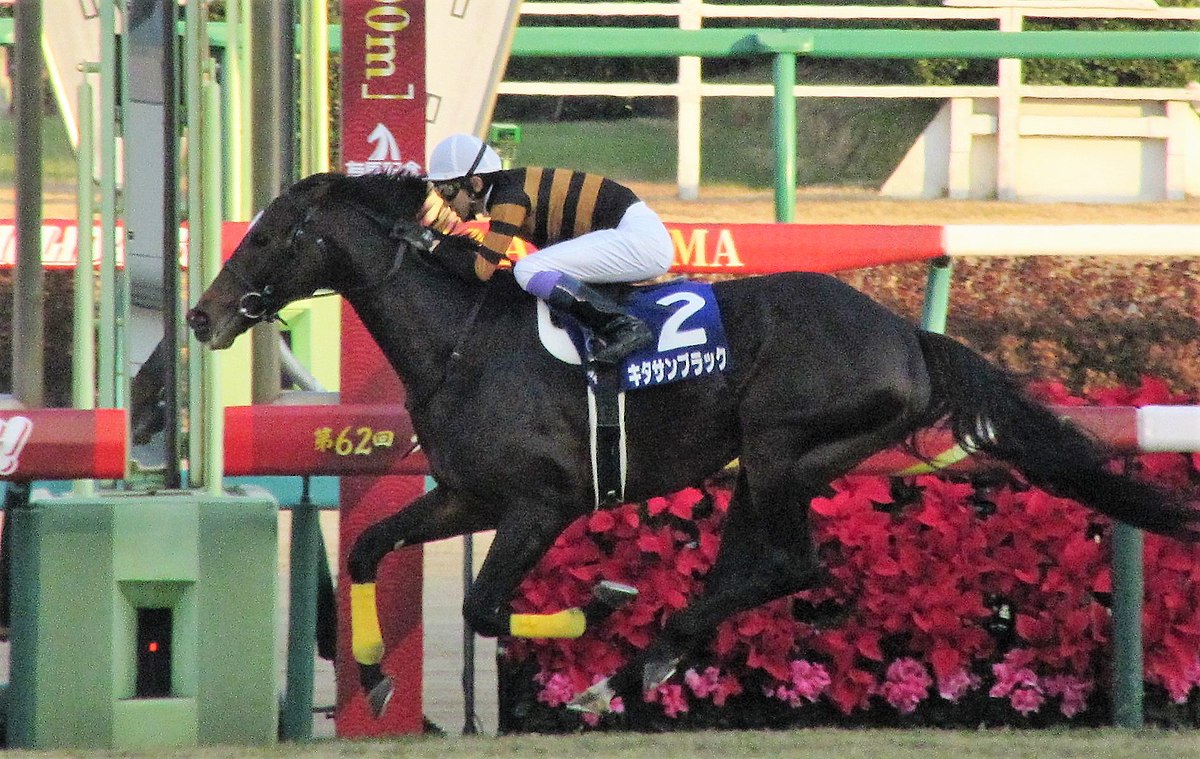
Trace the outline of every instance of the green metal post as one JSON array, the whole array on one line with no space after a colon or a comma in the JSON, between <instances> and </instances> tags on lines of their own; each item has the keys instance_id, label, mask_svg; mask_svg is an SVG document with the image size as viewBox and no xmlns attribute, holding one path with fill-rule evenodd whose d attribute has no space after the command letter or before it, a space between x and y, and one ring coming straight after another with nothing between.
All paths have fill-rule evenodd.
<instances>
[{"instance_id":1,"label":"green metal post","mask_svg":"<svg viewBox=\"0 0 1200 759\"><path fill-rule=\"evenodd\" d=\"M779 53L774 56L773 69L774 90L773 109L774 150L775 156L775 221L780 222L790 222L794 221L796 198L796 106L794 92L796 81L796 55L792 53Z\"/></svg>"},{"instance_id":2,"label":"green metal post","mask_svg":"<svg viewBox=\"0 0 1200 759\"><path fill-rule=\"evenodd\" d=\"M203 100L201 112L203 120L203 160L201 169L204 203L200 222L205 229L201 272L205 278L212 278L221 267L221 150L219 124L220 91L218 85L210 79L203 84ZM203 456L204 484L208 493L216 497L223 493L223 460L224 414L220 396L217 351L197 348L202 356L202 429L204 437Z\"/></svg>"},{"instance_id":3,"label":"green metal post","mask_svg":"<svg viewBox=\"0 0 1200 759\"><path fill-rule=\"evenodd\" d=\"M1121 522L1114 525L1113 542L1113 605L1112 609L1113 629L1113 722L1118 727L1139 729L1144 726L1143 704L1144 688L1142 617L1144 582L1142 561L1143 553L1143 532Z\"/></svg>"},{"instance_id":4,"label":"green metal post","mask_svg":"<svg viewBox=\"0 0 1200 759\"><path fill-rule=\"evenodd\" d=\"M12 380L13 395L26 406L39 407L44 404L44 272L42 258L43 143L42 138L43 90L42 81L44 66L40 45L43 23L42 4L39 0L17 3L14 10L13 83L13 101L17 128L14 137L16 181L16 222L17 240L12 299L11 356L14 369Z\"/></svg>"},{"instance_id":5,"label":"green metal post","mask_svg":"<svg viewBox=\"0 0 1200 759\"><path fill-rule=\"evenodd\" d=\"M299 160L302 177L329 169L329 149L328 48L327 0L300 0L300 92L301 146Z\"/></svg>"},{"instance_id":6,"label":"green metal post","mask_svg":"<svg viewBox=\"0 0 1200 759\"><path fill-rule=\"evenodd\" d=\"M933 332L942 333L946 330L953 262L950 257L941 257L931 262L928 274L921 324L922 328Z\"/></svg>"},{"instance_id":7,"label":"green metal post","mask_svg":"<svg viewBox=\"0 0 1200 759\"><path fill-rule=\"evenodd\" d=\"M100 2L101 59L100 64L100 94L101 112L100 135L101 252L98 354L103 363L98 372L98 401L101 406L114 407L118 405L116 382L118 375L116 342L117 301L116 288L116 209L117 179L116 140L117 106L116 100L117 82L115 16L115 2Z\"/></svg>"},{"instance_id":8,"label":"green metal post","mask_svg":"<svg viewBox=\"0 0 1200 759\"><path fill-rule=\"evenodd\" d=\"M281 737L286 740L306 740L312 737L312 721L315 641L317 618L317 552L320 548L319 531L319 511L309 497L309 478L304 476L301 500L291 509L290 590L286 685L281 717Z\"/></svg>"},{"instance_id":9,"label":"green metal post","mask_svg":"<svg viewBox=\"0 0 1200 759\"><path fill-rule=\"evenodd\" d=\"M226 5L226 20L224 25L228 31L224 52L223 68L224 118L224 161L225 191L224 198L225 218L232 220L246 220L250 219L249 129L246 122L249 111L248 103L250 78L246 68L247 62L248 38L244 33L248 28L246 3L242 0L227 0Z\"/></svg>"},{"instance_id":10,"label":"green metal post","mask_svg":"<svg viewBox=\"0 0 1200 759\"><path fill-rule=\"evenodd\" d=\"M93 158L94 142L92 116L93 95L91 86L85 80L78 88L78 109L79 114L77 168L77 209L78 249L74 286L73 343L72 370L74 407L84 409L95 408L95 310L93 255ZM94 496L96 484L91 480L78 480L73 483L73 494L83 497Z\"/></svg>"}]
</instances>

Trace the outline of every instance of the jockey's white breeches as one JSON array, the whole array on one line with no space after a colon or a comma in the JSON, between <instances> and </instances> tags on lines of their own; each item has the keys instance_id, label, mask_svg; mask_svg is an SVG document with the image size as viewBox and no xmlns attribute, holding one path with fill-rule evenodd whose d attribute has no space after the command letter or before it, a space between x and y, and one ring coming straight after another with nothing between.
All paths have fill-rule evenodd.
<instances>
[{"instance_id":1,"label":"jockey's white breeches","mask_svg":"<svg viewBox=\"0 0 1200 759\"><path fill-rule=\"evenodd\" d=\"M540 249L520 260L513 267L514 277L523 289L534 275L543 271L561 272L586 283L629 282L657 277L667 272L673 261L674 247L669 233L658 215L643 202L637 202L628 208L616 228L596 230Z\"/></svg>"}]
</instances>

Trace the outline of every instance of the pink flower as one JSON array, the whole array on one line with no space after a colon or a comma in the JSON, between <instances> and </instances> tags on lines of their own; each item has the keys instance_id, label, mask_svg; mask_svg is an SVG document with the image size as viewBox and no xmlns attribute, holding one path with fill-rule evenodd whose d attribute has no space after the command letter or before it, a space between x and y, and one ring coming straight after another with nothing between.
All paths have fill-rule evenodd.
<instances>
[{"instance_id":1,"label":"pink flower","mask_svg":"<svg viewBox=\"0 0 1200 759\"><path fill-rule=\"evenodd\" d=\"M905 657L894 661L887 669L885 682L881 684L879 691L889 703L903 713L912 713L927 696L933 681L924 665L920 662L912 658Z\"/></svg>"},{"instance_id":2,"label":"pink flower","mask_svg":"<svg viewBox=\"0 0 1200 759\"><path fill-rule=\"evenodd\" d=\"M1086 710L1088 697L1094 689L1094 680L1085 679L1072 675L1060 675L1045 678L1045 692L1051 696L1060 696L1062 700L1060 710L1068 718L1073 717Z\"/></svg>"},{"instance_id":3,"label":"pink flower","mask_svg":"<svg viewBox=\"0 0 1200 759\"><path fill-rule=\"evenodd\" d=\"M723 706L729 697L743 692L742 687L735 677L728 675L722 675L718 668L709 666L700 674L694 669L690 669L685 673L684 680L694 695L700 698L711 697L715 706Z\"/></svg>"},{"instance_id":4,"label":"pink flower","mask_svg":"<svg viewBox=\"0 0 1200 759\"><path fill-rule=\"evenodd\" d=\"M680 685L675 683L665 683L645 695L645 700L650 703L657 702L662 706L666 715L673 718L688 711L687 700Z\"/></svg>"},{"instance_id":5,"label":"pink flower","mask_svg":"<svg viewBox=\"0 0 1200 759\"><path fill-rule=\"evenodd\" d=\"M939 695L945 700L956 703L969 692L979 687L982 680L977 676L961 669L938 681Z\"/></svg>"},{"instance_id":6,"label":"pink flower","mask_svg":"<svg viewBox=\"0 0 1200 759\"><path fill-rule=\"evenodd\" d=\"M1040 685L1036 674L1025 664L1032 659L1032 651L1020 649L1015 649L1006 655L1004 661L993 665L992 670L997 679L988 695L992 697L1005 697L1017 689L1024 687L1040 689Z\"/></svg>"},{"instance_id":7,"label":"pink flower","mask_svg":"<svg viewBox=\"0 0 1200 759\"><path fill-rule=\"evenodd\" d=\"M702 674L693 669L686 670L684 681L698 698L704 698L715 692L718 686L720 673L717 668L711 666L706 668Z\"/></svg>"},{"instance_id":8,"label":"pink flower","mask_svg":"<svg viewBox=\"0 0 1200 759\"><path fill-rule=\"evenodd\" d=\"M551 674L544 671L537 675L535 679L543 684L543 688L538 695L538 700L552 707L557 707L569 703L575 695L571 680L567 674L560 672Z\"/></svg>"},{"instance_id":9,"label":"pink flower","mask_svg":"<svg viewBox=\"0 0 1200 759\"><path fill-rule=\"evenodd\" d=\"M773 689L765 689L765 694L788 703L797 709L805 700L814 704L829 688L832 681L827 669L822 665L803 660L795 660L790 663L790 678L786 683Z\"/></svg>"},{"instance_id":10,"label":"pink flower","mask_svg":"<svg viewBox=\"0 0 1200 759\"><path fill-rule=\"evenodd\" d=\"M1039 710L1045 700L1044 696L1039 689L1022 687L1014 690L1010 698L1010 702L1014 710L1026 716Z\"/></svg>"}]
</instances>

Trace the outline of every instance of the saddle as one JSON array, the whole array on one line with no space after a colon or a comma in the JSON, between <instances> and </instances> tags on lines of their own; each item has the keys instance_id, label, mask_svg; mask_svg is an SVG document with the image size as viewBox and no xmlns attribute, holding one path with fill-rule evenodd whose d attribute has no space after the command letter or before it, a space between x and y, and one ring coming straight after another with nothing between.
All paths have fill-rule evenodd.
<instances>
[{"instance_id":1,"label":"saddle","mask_svg":"<svg viewBox=\"0 0 1200 759\"><path fill-rule=\"evenodd\" d=\"M593 478L596 509L623 502L627 469L627 450L625 428L625 392L716 375L729 369L729 352L720 312L710 284L677 279L663 284L621 287L614 295L630 313L644 321L656 336L651 345L626 357L617 366L602 368L589 357L590 336L586 328L568 314L551 309L544 301L537 301L538 334L543 346L552 356L565 363L581 366L587 379Z\"/></svg>"}]
</instances>

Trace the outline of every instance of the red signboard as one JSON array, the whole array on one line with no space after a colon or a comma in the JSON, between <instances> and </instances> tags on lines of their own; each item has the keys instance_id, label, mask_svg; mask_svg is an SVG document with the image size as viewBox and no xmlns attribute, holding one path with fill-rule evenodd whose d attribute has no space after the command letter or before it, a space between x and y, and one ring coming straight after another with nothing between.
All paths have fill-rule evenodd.
<instances>
[{"instance_id":1,"label":"red signboard","mask_svg":"<svg viewBox=\"0 0 1200 759\"><path fill-rule=\"evenodd\" d=\"M400 168L410 163L423 164L426 98L425 77L425 4L423 0L342 0L341 131L342 170L351 175ZM422 555L418 547L392 553L381 566L377 580L381 608L380 621L387 652L382 668L396 683L396 693L381 719L373 719L358 677L350 647L349 620L349 574L344 565L339 573L339 625L337 734L347 737L421 732L424 726L421 704L423 653L421 619ZM343 306L342 332L341 399L344 403L401 403L404 389L351 308ZM424 491L423 477L345 477L341 485L340 551L343 563L355 538L368 526L401 508Z\"/></svg>"}]
</instances>

